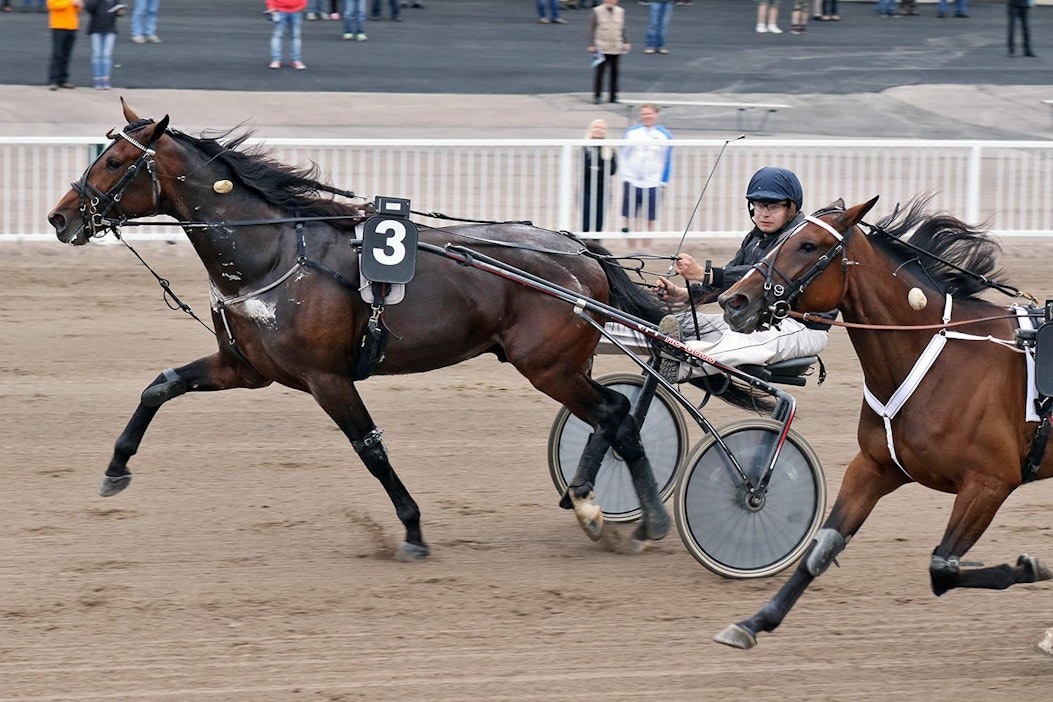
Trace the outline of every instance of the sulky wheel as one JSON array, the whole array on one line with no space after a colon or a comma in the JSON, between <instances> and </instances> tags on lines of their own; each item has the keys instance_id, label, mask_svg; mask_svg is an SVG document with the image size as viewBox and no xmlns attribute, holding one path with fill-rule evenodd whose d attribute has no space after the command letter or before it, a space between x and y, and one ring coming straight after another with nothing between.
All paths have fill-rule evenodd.
<instances>
[{"instance_id":1,"label":"sulky wheel","mask_svg":"<svg viewBox=\"0 0 1053 702\"><path fill-rule=\"evenodd\" d=\"M751 497L742 480L714 436L706 436L694 448L678 481L675 502L675 518L682 540L693 557L714 573L731 578L755 578L773 575L791 565L809 545L823 518L826 499L825 477L816 454L800 435L792 430L788 434L765 494ZM768 419L749 419L734 422L720 429L719 433L743 470L755 484L760 480L782 427L781 423Z\"/></svg>"},{"instance_id":2,"label":"sulky wheel","mask_svg":"<svg viewBox=\"0 0 1053 702\"><path fill-rule=\"evenodd\" d=\"M653 470L661 498L667 500L675 488L677 474L682 466L688 447L688 429L676 401L666 389L658 387L640 430L641 439ZM578 464L592 431L591 427L574 416L564 407L557 414L550 432L548 447L550 475L557 490L562 496L577 470ZM639 502L625 462L608 448L595 483L596 501L602 510L605 520L613 522L626 522L640 517ZM596 381L625 395L635 408L636 399L645 381L645 376L619 373L600 377Z\"/></svg>"}]
</instances>

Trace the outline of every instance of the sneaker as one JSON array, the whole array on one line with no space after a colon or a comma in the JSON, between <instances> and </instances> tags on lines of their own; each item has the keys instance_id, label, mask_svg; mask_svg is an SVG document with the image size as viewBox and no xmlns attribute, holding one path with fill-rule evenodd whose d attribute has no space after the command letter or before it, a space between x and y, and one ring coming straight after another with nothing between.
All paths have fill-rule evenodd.
<instances>
[{"instance_id":1,"label":"sneaker","mask_svg":"<svg viewBox=\"0 0 1053 702\"><path fill-rule=\"evenodd\" d=\"M146 42L146 38L142 36L133 36L130 40L134 43L141 44Z\"/></svg>"},{"instance_id":2,"label":"sneaker","mask_svg":"<svg viewBox=\"0 0 1053 702\"><path fill-rule=\"evenodd\" d=\"M279 61L271 61L269 64L269 68L272 69L279 69L281 65Z\"/></svg>"},{"instance_id":3,"label":"sneaker","mask_svg":"<svg viewBox=\"0 0 1053 702\"><path fill-rule=\"evenodd\" d=\"M353 33L348 32L342 35L342 39L346 41L353 40L355 36Z\"/></svg>"},{"instance_id":4,"label":"sneaker","mask_svg":"<svg viewBox=\"0 0 1053 702\"><path fill-rule=\"evenodd\" d=\"M646 47L644 51L645 54L653 54L655 53L655 49L650 47Z\"/></svg>"},{"instance_id":5,"label":"sneaker","mask_svg":"<svg viewBox=\"0 0 1053 702\"><path fill-rule=\"evenodd\" d=\"M355 40L358 41L366 41L368 38L366 34L364 33L359 33L355 35Z\"/></svg>"},{"instance_id":6,"label":"sneaker","mask_svg":"<svg viewBox=\"0 0 1053 702\"><path fill-rule=\"evenodd\" d=\"M60 89L61 88L68 89L74 89L77 87L72 83L67 81L59 84Z\"/></svg>"},{"instance_id":7,"label":"sneaker","mask_svg":"<svg viewBox=\"0 0 1053 702\"><path fill-rule=\"evenodd\" d=\"M330 20L337 20L341 19L341 15L338 13L332 13L328 16Z\"/></svg>"},{"instance_id":8,"label":"sneaker","mask_svg":"<svg viewBox=\"0 0 1053 702\"><path fill-rule=\"evenodd\" d=\"M549 24L550 22L549 18L541 17L543 18L539 18L538 22L542 24Z\"/></svg>"},{"instance_id":9,"label":"sneaker","mask_svg":"<svg viewBox=\"0 0 1053 702\"><path fill-rule=\"evenodd\" d=\"M675 315L667 315L659 322L658 331L666 336L674 338L682 343L683 339L679 321ZM659 370L660 375L669 382L674 384L678 382L680 367L680 361L663 356L661 358Z\"/></svg>"},{"instance_id":10,"label":"sneaker","mask_svg":"<svg viewBox=\"0 0 1053 702\"><path fill-rule=\"evenodd\" d=\"M754 30L758 33L766 33L767 31L767 26L763 24L757 24L756 26L756 30Z\"/></svg>"},{"instance_id":11,"label":"sneaker","mask_svg":"<svg viewBox=\"0 0 1053 702\"><path fill-rule=\"evenodd\" d=\"M57 91L58 89L58 84L53 83L48 85L48 89L51 91Z\"/></svg>"},{"instance_id":12,"label":"sneaker","mask_svg":"<svg viewBox=\"0 0 1053 702\"><path fill-rule=\"evenodd\" d=\"M665 48L662 48L658 49L658 54L660 54L664 55L669 53L669 51Z\"/></svg>"},{"instance_id":13,"label":"sneaker","mask_svg":"<svg viewBox=\"0 0 1053 702\"><path fill-rule=\"evenodd\" d=\"M109 78L103 78L102 81L102 89L105 90L109 90L111 89L111 85L110 80Z\"/></svg>"},{"instance_id":14,"label":"sneaker","mask_svg":"<svg viewBox=\"0 0 1053 702\"><path fill-rule=\"evenodd\" d=\"M782 30L778 28L778 26L774 24L767 24L767 32L775 34L781 34Z\"/></svg>"},{"instance_id":15,"label":"sneaker","mask_svg":"<svg viewBox=\"0 0 1053 702\"><path fill-rule=\"evenodd\" d=\"M567 24L567 20L563 18L556 18L551 22L558 24Z\"/></svg>"},{"instance_id":16,"label":"sneaker","mask_svg":"<svg viewBox=\"0 0 1053 702\"><path fill-rule=\"evenodd\" d=\"M314 21L319 19L318 13L314 12L309 12L305 14L305 19L309 21Z\"/></svg>"},{"instance_id":17,"label":"sneaker","mask_svg":"<svg viewBox=\"0 0 1053 702\"><path fill-rule=\"evenodd\" d=\"M300 61L292 61L290 65L293 69L301 70L306 69L306 65Z\"/></svg>"},{"instance_id":18,"label":"sneaker","mask_svg":"<svg viewBox=\"0 0 1053 702\"><path fill-rule=\"evenodd\" d=\"M161 39L157 36L155 35L151 35L145 38L147 42L157 44L162 43Z\"/></svg>"}]
</instances>

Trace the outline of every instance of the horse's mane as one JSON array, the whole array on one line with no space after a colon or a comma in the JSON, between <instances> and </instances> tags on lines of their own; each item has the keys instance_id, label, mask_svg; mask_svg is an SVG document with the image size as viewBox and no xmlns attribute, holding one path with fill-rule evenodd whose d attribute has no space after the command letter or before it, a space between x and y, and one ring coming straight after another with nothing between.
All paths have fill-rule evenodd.
<instances>
[{"instance_id":1,"label":"horse's mane","mask_svg":"<svg viewBox=\"0 0 1053 702\"><path fill-rule=\"evenodd\" d=\"M253 135L253 130L244 130L239 133L232 130L211 135L203 133L199 138L170 128L167 133L179 142L204 154L209 161L216 161L228 167L242 184L267 202L297 217L332 217L331 226L349 230L370 215L367 205L352 205L335 201L331 195L321 195L329 187L319 181L317 163L304 167L297 167L282 163L271 157L268 150L262 146L241 149L245 141Z\"/></svg>"},{"instance_id":2,"label":"horse's mane","mask_svg":"<svg viewBox=\"0 0 1053 702\"><path fill-rule=\"evenodd\" d=\"M971 226L948 214L929 212L927 207L935 195L927 194L913 198L903 207L878 221L874 229L879 233L869 237L875 246L887 254L899 265L913 263L916 271L920 267L923 276L943 293L958 299L974 298L990 287L984 280L1004 275L997 262L1001 249L1000 244L990 236L985 226ZM905 242L972 273L967 274L935 258L916 251Z\"/></svg>"}]
</instances>

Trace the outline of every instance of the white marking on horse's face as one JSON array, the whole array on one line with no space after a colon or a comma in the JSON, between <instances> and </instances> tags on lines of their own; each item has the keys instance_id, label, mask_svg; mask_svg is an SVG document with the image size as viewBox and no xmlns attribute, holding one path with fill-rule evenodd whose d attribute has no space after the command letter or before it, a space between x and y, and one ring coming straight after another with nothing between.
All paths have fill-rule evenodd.
<instances>
[{"instance_id":1,"label":"white marking on horse's face","mask_svg":"<svg viewBox=\"0 0 1053 702\"><path fill-rule=\"evenodd\" d=\"M274 328L276 321L275 307L274 303L264 301L256 299L250 299L245 301L240 305L243 315L255 321L260 324Z\"/></svg>"}]
</instances>

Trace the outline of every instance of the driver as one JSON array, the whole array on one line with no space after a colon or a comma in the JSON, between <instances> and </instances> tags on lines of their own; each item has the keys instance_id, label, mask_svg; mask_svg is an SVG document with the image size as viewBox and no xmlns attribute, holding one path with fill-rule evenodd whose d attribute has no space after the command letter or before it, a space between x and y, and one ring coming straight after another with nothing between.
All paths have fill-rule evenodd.
<instances>
[{"instance_id":1,"label":"driver","mask_svg":"<svg viewBox=\"0 0 1053 702\"><path fill-rule=\"evenodd\" d=\"M747 273L774 248L784 235L802 223L803 189L796 175L788 169L768 166L760 169L750 179L745 196L750 216L755 226L746 236L732 260L722 267L701 266L691 255L680 253L673 268L687 283L690 291L661 276L655 285L657 294L670 302L689 306L685 311L666 316L658 326L663 333L686 342L688 346L732 367L748 364L764 365L778 361L820 354L827 344L829 324L799 321L787 318L780 322L780 327L747 334L732 331L719 313L693 312L691 306L712 302ZM699 367L667 359L662 361L661 374L671 382L683 382L693 377L718 373L718 369L708 364ZM836 316L836 310L822 315L832 321Z\"/></svg>"}]
</instances>

